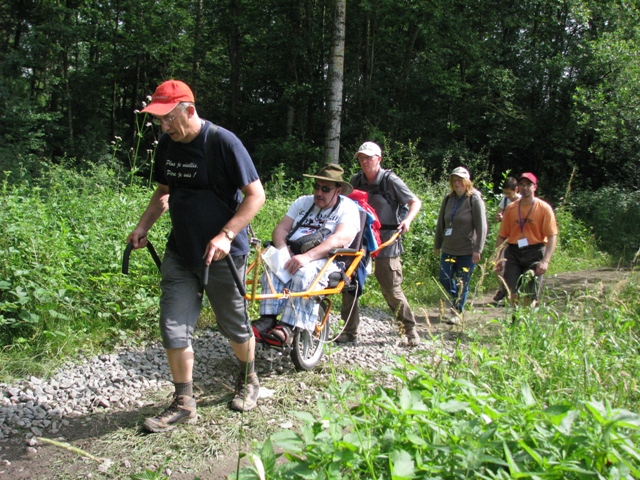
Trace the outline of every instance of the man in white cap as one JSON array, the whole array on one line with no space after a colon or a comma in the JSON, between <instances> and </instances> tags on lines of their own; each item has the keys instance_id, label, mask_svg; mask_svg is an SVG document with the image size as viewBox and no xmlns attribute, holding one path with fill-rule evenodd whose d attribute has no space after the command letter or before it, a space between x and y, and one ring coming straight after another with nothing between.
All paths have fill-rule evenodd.
<instances>
[{"instance_id":1,"label":"man in white cap","mask_svg":"<svg viewBox=\"0 0 640 480\"><path fill-rule=\"evenodd\" d=\"M405 235L409 230L412 222L421 209L421 201L393 171L381 168L382 155L381 148L376 143L368 141L362 144L354 156L359 162L362 170L352 177L350 182L354 188L368 192L368 203L373 207L382 225L381 236L384 243L397 231ZM382 293L389 307L403 327L404 333L410 346L417 346L420 342L414 315L402 289L403 274L400 256L403 251L400 236L396 242L382 250L375 259L375 275L380 285ZM337 344L356 341L360 321L357 296L349 292L344 292L341 315L346 324L342 334L336 340ZM405 206L409 206L405 216L403 212Z\"/></svg>"},{"instance_id":2,"label":"man in white cap","mask_svg":"<svg viewBox=\"0 0 640 480\"><path fill-rule=\"evenodd\" d=\"M228 339L240 365L234 398L230 403L231 409L247 411L255 407L259 391L259 383L254 368L255 342L246 309L246 302L239 292L225 257L230 255L239 276L243 279L249 250L246 227L265 201L264 190L251 158L239 139L231 132L198 117L191 89L182 81L168 80L156 88L150 104L141 111L152 115L163 132L159 139L153 174L158 185L136 228L126 238L136 249L147 246L147 233L163 213L169 210L172 226L162 264L160 311L160 327L175 390L170 406L158 415L145 421L144 428L152 432L165 432L182 423L190 423L196 420L196 402L193 396L193 378L194 354L192 338L202 305L202 293L206 293L216 316L218 329ZM205 268L209 267L208 283L204 286Z\"/></svg>"}]
</instances>

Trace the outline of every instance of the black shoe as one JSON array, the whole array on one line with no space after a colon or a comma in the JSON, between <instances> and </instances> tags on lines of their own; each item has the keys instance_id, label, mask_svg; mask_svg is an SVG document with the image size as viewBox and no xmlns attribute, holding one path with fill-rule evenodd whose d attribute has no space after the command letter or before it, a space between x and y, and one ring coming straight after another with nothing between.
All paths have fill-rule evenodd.
<instances>
[{"instance_id":1,"label":"black shoe","mask_svg":"<svg viewBox=\"0 0 640 480\"><path fill-rule=\"evenodd\" d=\"M444 318L443 322L449 325L461 325L462 323L462 312L458 311L455 307L450 307L448 315Z\"/></svg>"},{"instance_id":2,"label":"black shoe","mask_svg":"<svg viewBox=\"0 0 640 480\"><path fill-rule=\"evenodd\" d=\"M407 331L406 335L407 341L409 346L414 347L418 346L421 342L421 339L419 335L416 330L410 330L412 331Z\"/></svg>"},{"instance_id":3,"label":"black shoe","mask_svg":"<svg viewBox=\"0 0 640 480\"><path fill-rule=\"evenodd\" d=\"M493 301L498 302L502 300L506 297L506 295L504 291L501 290L497 292L493 298Z\"/></svg>"},{"instance_id":4,"label":"black shoe","mask_svg":"<svg viewBox=\"0 0 640 480\"><path fill-rule=\"evenodd\" d=\"M338 344L353 343L357 341L357 336L356 334L344 333L344 332L338 336L334 341L334 342Z\"/></svg>"}]
</instances>

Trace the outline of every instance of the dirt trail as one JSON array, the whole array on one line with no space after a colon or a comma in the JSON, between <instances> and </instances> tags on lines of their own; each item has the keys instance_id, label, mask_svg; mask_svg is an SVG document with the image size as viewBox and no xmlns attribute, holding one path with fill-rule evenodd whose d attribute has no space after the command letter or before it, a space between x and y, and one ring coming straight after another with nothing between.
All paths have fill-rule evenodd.
<instances>
[{"instance_id":1,"label":"dirt trail","mask_svg":"<svg viewBox=\"0 0 640 480\"><path fill-rule=\"evenodd\" d=\"M630 279L631 272L627 270L605 269L563 273L551 276L545 276L543 286L542 302L553 303L559 306L564 305L568 299L588 294L601 299ZM485 325L490 321L496 319L504 319L508 314L503 302L498 304L492 300L496 291L491 291L483 295L474 297L469 303L463 319L465 329ZM418 318L422 323L422 330L433 332L447 332L452 330L452 326L441 322L441 313L438 307L429 309Z\"/></svg>"},{"instance_id":2,"label":"dirt trail","mask_svg":"<svg viewBox=\"0 0 640 480\"><path fill-rule=\"evenodd\" d=\"M149 466L141 456L132 452L139 447L135 442L143 443L151 441L150 437L140 436L135 427L147 412L144 408L133 411L115 411L88 417L71 419L71 425L59 433L59 438L98 457L105 454L98 451L107 440L115 437L119 431L130 431L120 446L121 456L115 460L118 464L105 472L100 470L98 463L58 447L47 445L30 446L25 440L24 433L0 441L0 479L64 479L89 478L96 479L129 478L133 474L140 474ZM589 294L605 298L608 293L637 273L612 269L564 273L545 278L544 294L547 301L564 303L569 296ZM180 472L171 472L170 479L191 480L197 476L202 479L220 479L236 469L237 455L216 452L205 469L201 464L192 468L187 466ZM494 292L490 292L483 296L474 298L464 320L464 328L480 326L496 318L505 318L507 313L504 307L497 306L492 300ZM427 332L449 336L459 334L461 327L454 327L440 322L440 313L437 307L422 312L420 328L425 338ZM246 423L245 439L253 439L251 423ZM176 447L159 442L157 448L169 450ZM277 422L277 410L268 422ZM291 381L300 386L300 376ZM227 392L223 392L219 396L223 399ZM171 457L171 450L166 455ZM268 412L262 414L268 417ZM257 428L264 428L264 424Z\"/></svg>"}]
</instances>

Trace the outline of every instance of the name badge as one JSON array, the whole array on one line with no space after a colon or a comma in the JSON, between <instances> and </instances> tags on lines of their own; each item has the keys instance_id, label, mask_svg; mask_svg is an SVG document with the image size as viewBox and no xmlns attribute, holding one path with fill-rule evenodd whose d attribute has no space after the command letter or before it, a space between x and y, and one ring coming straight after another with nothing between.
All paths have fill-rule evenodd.
<instances>
[{"instance_id":1,"label":"name badge","mask_svg":"<svg viewBox=\"0 0 640 480\"><path fill-rule=\"evenodd\" d=\"M447 236L451 236L452 234L452 230L454 229L450 228L447 228L444 235Z\"/></svg>"},{"instance_id":2,"label":"name badge","mask_svg":"<svg viewBox=\"0 0 640 480\"><path fill-rule=\"evenodd\" d=\"M518 246L519 248L523 248L529 246L528 240L527 238L523 238L518 240Z\"/></svg>"}]
</instances>

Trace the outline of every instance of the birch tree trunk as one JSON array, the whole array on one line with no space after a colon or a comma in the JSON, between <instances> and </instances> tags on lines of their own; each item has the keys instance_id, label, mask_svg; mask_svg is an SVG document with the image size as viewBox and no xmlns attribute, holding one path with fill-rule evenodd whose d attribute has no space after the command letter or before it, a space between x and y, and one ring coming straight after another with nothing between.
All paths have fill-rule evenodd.
<instances>
[{"instance_id":1,"label":"birch tree trunk","mask_svg":"<svg viewBox=\"0 0 640 480\"><path fill-rule=\"evenodd\" d=\"M339 163L340 138L341 124L343 83L344 65L345 33L346 5L346 0L335 0L332 33L331 50L328 75L329 93L327 104L327 122L325 138L325 163Z\"/></svg>"}]
</instances>

